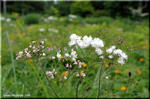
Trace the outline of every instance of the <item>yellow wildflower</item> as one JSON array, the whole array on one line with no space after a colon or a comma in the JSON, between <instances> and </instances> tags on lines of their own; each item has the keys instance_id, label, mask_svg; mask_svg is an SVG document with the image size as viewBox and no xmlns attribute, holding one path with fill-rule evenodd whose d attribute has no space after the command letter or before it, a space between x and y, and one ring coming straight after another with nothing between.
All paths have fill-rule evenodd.
<instances>
[{"instance_id":1,"label":"yellow wildflower","mask_svg":"<svg viewBox=\"0 0 150 99\"><path fill-rule=\"evenodd\" d=\"M89 71L89 69L86 69L86 71Z\"/></svg>"},{"instance_id":2,"label":"yellow wildflower","mask_svg":"<svg viewBox=\"0 0 150 99\"><path fill-rule=\"evenodd\" d=\"M143 46L140 48L145 49L147 48L147 46Z\"/></svg>"},{"instance_id":3,"label":"yellow wildflower","mask_svg":"<svg viewBox=\"0 0 150 99\"><path fill-rule=\"evenodd\" d=\"M142 62L145 60L142 58L140 58L139 61Z\"/></svg>"},{"instance_id":4,"label":"yellow wildflower","mask_svg":"<svg viewBox=\"0 0 150 99\"><path fill-rule=\"evenodd\" d=\"M137 69L137 73L140 74L142 73L140 69Z\"/></svg>"},{"instance_id":5,"label":"yellow wildflower","mask_svg":"<svg viewBox=\"0 0 150 99\"><path fill-rule=\"evenodd\" d=\"M146 42L142 41L141 40L140 44L144 44Z\"/></svg>"},{"instance_id":6,"label":"yellow wildflower","mask_svg":"<svg viewBox=\"0 0 150 99\"><path fill-rule=\"evenodd\" d=\"M107 68L110 66L107 64L104 66Z\"/></svg>"},{"instance_id":7,"label":"yellow wildflower","mask_svg":"<svg viewBox=\"0 0 150 99\"><path fill-rule=\"evenodd\" d=\"M84 73L84 71L82 70L79 72Z\"/></svg>"},{"instance_id":8,"label":"yellow wildflower","mask_svg":"<svg viewBox=\"0 0 150 99\"><path fill-rule=\"evenodd\" d=\"M61 56L60 56L61 59L65 57Z\"/></svg>"},{"instance_id":9,"label":"yellow wildflower","mask_svg":"<svg viewBox=\"0 0 150 99\"><path fill-rule=\"evenodd\" d=\"M64 71L62 74L65 76L68 76L68 71Z\"/></svg>"},{"instance_id":10,"label":"yellow wildflower","mask_svg":"<svg viewBox=\"0 0 150 99\"><path fill-rule=\"evenodd\" d=\"M146 41L145 44L148 45L149 45L149 42Z\"/></svg>"},{"instance_id":11,"label":"yellow wildflower","mask_svg":"<svg viewBox=\"0 0 150 99\"><path fill-rule=\"evenodd\" d=\"M122 91L126 90L126 88L127 87L123 86L121 88Z\"/></svg>"},{"instance_id":12,"label":"yellow wildflower","mask_svg":"<svg viewBox=\"0 0 150 99\"><path fill-rule=\"evenodd\" d=\"M114 72L117 74L120 73L120 72L117 68Z\"/></svg>"},{"instance_id":13,"label":"yellow wildflower","mask_svg":"<svg viewBox=\"0 0 150 99\"><path fill-rule=\"evenodd\" d=\"M88 64L83 64L83 67L86 67L87 65Z\"/></svg>"},{"instance_id":14,"label":"yellow wildflower","mask_svg":"<svg viewBox=\"0 0 150 99\"><path fill-rule=\"evenodd\" d=\"M26 59L26 62L31 63L34 61L32 59L28 59L27 61Z\"/></svg>"}]
</instances>

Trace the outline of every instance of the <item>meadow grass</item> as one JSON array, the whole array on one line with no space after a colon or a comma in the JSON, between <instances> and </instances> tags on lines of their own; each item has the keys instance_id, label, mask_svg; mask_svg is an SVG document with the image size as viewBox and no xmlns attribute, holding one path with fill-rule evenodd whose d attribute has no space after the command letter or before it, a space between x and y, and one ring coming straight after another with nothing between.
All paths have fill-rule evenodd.
<instances>
[{"instance_id":1,"label":"meadow grass","mask_svg":"<svg viewBox=\"0 0 150 99\"><path fill-rule=\"evenodd\" d=\"M1 59L2 67L2 97L5 97L5 95L20 94L24 97L57 97L54 92L54 89L59 97L90 97L97 98L97 90L100 86L100 97L118 98L122 97L126 98L131 97L148 97L149 95L149 47L149 19L144 19L140 21L136 21L122 18L114 19L108 17L102 18L79 18L73 21L68 21L67 17L61 17L54 21L45 22L41 19L39 24L34 24L28 25L24 24L24 19L21 17L9 22L2 22L1 30L2 32L2 61ZM16 61L15 57L18 52L22 50L26 47L34 40L38 41L45 40L46 45L51 47L54 46L64 48L62 47L68 46L69 36L73 33L82 36L86 35L103 39L104 43L107 49L112 45L116 45L126 52L129 58L127 63L122 66L114 65L112 66L101 75L101 84L99 87L98 81L100 72L99 71L101 64L102 63L98 63L98 58L92 49L88 49L85 51L81 51L80 54L84 59L87 65L87 70L88 74L86 78L82 79L81 83L78 86L78 90L76 90L78 82L78 80L76 80L71 77L61 84L55 80L51 80L49 83L42 72L42 69L36 68L37 63L33 64L23 61ZM51 66L56 67L61 70L61 64L56 63ZM59 32L48 31L49 28L57 29ZM44 68L49 61L43 60L43 66ZM44 27L45 31L43 33L39 30ZM106 69L108 64L105 64L103 71ZM122 86L126 88L125 90L122 90ZM108 75L108 79L104 78ZM76 95L76 91L78 91L78 95ZM84 57L85 54L88 57ZM92 67L89 70L88 67ZM131 76L128 74L131 73ZM26 95L29 94L29 96Z\"/></svg>"}]
</instances>

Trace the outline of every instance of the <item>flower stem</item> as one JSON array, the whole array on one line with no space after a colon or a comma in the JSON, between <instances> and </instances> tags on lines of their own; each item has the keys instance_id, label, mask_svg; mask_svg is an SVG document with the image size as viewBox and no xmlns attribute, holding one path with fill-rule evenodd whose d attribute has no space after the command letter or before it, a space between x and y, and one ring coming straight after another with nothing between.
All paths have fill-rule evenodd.
<instances>
[{"instance_id":1,"label":"flower stem","mask_svg":"<svg viewBox=\"0 0 150 99\"><path fill-rule=\"evenodd\" d=\"M104 64L103 62L102 65L100 69L99 76L98 89L98 93L97 97L98 99L100 95L100 91L101 79L102 69Z\"/></svg>"},{"instance_id":2,"label":"flower stem","mask_svg":"<svg viewBox=\"0 0 150 99\"><path fill-rule=\"evenodd\" d=\"M50 81L45 73L44 73L48 82L49 82L49 85L56 97L59 98L55 90L51 85Z\"/></svg>"},{"instance_id":3,"label":"flower stem","mask_svg":"<svg viewBox=\"0 0 150 99\"><path fill-rule=\"evenodd\" d=\"M50 82L50 81L45 73L43 68L40 66L40 62L38 63L39 65L38 65L41 69L42 73L46 76L46 80L48 81L50 87L57 98L59 98L56 92L56 91L52 86Z\"/></svg>"},{"instance_id":4,"label":"flower stem","mask_svg":"<svg viewBox=\"0 0 150 99\"><path fill-rule=\"evenodd\" d=\"M78 98L78 92L79 84L81 83L81 79L80 79L77 84L76 91L76 98Z\"/></svg>"}]
</instances>

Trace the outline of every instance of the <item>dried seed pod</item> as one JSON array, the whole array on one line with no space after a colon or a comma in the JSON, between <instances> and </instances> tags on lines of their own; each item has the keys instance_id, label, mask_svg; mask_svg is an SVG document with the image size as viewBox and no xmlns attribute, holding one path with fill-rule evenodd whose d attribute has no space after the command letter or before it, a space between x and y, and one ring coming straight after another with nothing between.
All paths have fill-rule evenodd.
<instances>
[{"instance_id":1,"label":"dried seed pod","mask_svg":"<svg viewBox=\"0 0 150 99\"><path fill-rule=\"evenodd\" d=\"M132 73L131 75L131 72L128 72L128 76L131 77Z\"/></svg>"}]
</instances>

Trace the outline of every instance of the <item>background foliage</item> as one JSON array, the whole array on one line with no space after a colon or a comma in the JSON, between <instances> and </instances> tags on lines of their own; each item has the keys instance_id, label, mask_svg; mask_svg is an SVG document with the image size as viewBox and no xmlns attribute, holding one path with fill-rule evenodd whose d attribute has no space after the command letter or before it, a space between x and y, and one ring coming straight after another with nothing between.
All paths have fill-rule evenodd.
<instances>
[{"instance_id":1,"label":"background foliage","mask_svg":"<svg viewBox=\"0 0 150 99\"><path fill-rule=\"evenodd\" d=\"M135 8L135 9L139 7L144 7L146 4L146 6L143 10L144 12L148 12L148 2L145 1L141 2L136 1L130 2L124 2L126 1L119 2L115 2L111 1L107 2L101 1L102 2L90 1L85 2L81 1L61 1L56 4L55 3L51 1L45 2L40 2L30 1L32 2L24 1L17 1L19 2L12 1L8 1L7 4L7 10L9 13L16 12L21 14L22 15L30 13L33 13L40 12L41 14L46 12L47 14L61 16L65 16L69 14L74 14L79 15L84 17L87 16L104 16L119 17L117 16L126 17L131 17L131 11L128 9L131 7ZM3 2L2 4L2 12L3 10Z\"/></svg>"}]
</instances>

